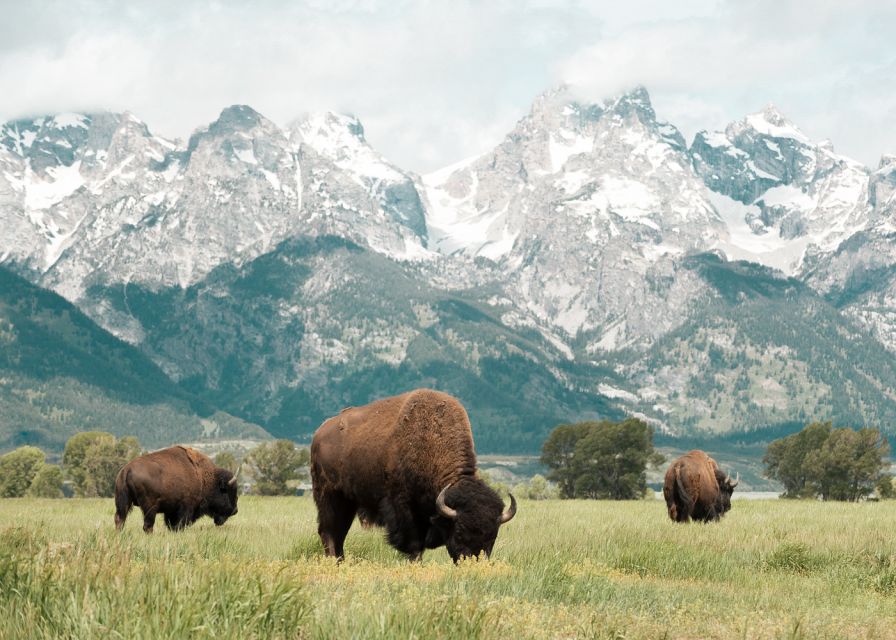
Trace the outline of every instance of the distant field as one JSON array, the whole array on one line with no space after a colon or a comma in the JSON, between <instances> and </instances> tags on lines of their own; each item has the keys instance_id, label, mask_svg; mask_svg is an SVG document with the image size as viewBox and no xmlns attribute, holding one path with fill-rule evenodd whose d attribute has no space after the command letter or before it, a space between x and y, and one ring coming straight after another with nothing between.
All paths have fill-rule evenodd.
<instances>
[{"instance_id":1,"label":"distant field","mask_svg":"<svg viewBox=\"0 0 896 640\"><path fill-rule=\"evenodd\" d=\"M501 531L492 561L453 566L443 548L427 552L423 564L410 564L384 544L380 531L352 528L345 547L349 558L342 566L321 556L310 498L244 498L237 517L218 529L207 519L182 533L167 533L160 519L154 536L141 533L139 511L133 514L121 536L113 530L111 500L0 500L0 638L503 638L896 638L896 503L831 504L777 500L736 502L733 511L717 525L676 525L667 521L661 501L612 503L572 501L521 502L518 517Z\"/></svg>"}]
</instances>

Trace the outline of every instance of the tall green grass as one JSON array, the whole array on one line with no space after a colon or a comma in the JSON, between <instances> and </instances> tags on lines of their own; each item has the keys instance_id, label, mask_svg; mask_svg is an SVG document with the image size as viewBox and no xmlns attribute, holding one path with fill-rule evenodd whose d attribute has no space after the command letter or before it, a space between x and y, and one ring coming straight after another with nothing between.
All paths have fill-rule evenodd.
<instances>
[{"instance_id":1,"label":"tall green grass","mask_svg":"<svg viewBox=\"0 0 896 640\"><path fill-rule=\"evenodd\" d=\"M896 638L896 503L841 504L780 501L736 501L733 510L717 525L670 523L660 501L620 502L555 501L521 502L518 517L502 529L491 561L452 564L443 548L427 552L422 563L411 564L385 544L381 530L353 527L346 544L347 561L339 565L321 555L313 504L308 498L241 498L239 515L218 529L207 519L180 533L169 533L160 525L152 536L143 535L138 511L120 534L114 530L112 500L0 500L0 638L664 638Z\"/></svg>"}]
</instances>

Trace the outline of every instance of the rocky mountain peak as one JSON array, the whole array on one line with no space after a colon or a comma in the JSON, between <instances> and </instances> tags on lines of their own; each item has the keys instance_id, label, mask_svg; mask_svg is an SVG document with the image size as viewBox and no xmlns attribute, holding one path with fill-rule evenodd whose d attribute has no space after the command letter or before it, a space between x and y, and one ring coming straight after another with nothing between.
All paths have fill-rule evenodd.
<instances>
[{"instance_id":1,"label":"rocky mountain peak","mask_svg":"<svg viewBox=\"0 0 896 640\"><path fill-rule=\"evenodd\" d=\"M869 200L873 206L888 207L892 205L896 205L896 154L886 154L882 156L877 170L872 173L869 179Z\"/></svg>"},{"instance_id":2,"label":"rocky mountain peak","mask_svg":"<svg viewBox=\"0 0 896 640\"><path fill-rule=\"evenodd\" d=\"M883 154L880 159L878 166L878 171L885 170L896 169L896 154Z\"/></svg>"},{"instance_id":3,"label":"rocky mountain peak","mask_svg":"<svg viewBox=\"0 0 896 640\"><path fill-rule=\"evenodd\" d=\"M773 104L769 104L763 110L749 114L742 120L730 124L725 130L728 137L735 140L740 139L751 140L759 138L769 138L794 144L813 146L812 141L790 120Z\"/></svg>"},{"instance_id":4,"label":"rocky mountain peak","mask_svg":"<svg viewBox=\"0 0 896 640\"><path fill-rule=\"evenodd\" d=\"M284 134L275 124L247 105L232 105L222 110L218 118L207 126L196 131L190 137L187 148L187 155L193 154L199 146L208 143L217 148L223 141L223 147L229 147L233 141L238 141L236 146L244 146L248 140L260 138L269 138L276 139L285 146Z\"/></svg>"},{"instance_id":5,"label":"rocky mountain peak","mask_svg":"<svg viewBox=\"0 0 896 640\"><path fill-rule=\"evenodd\" d=\"M762 117L766 122L778 126L782 126L793 125L778 107L772 103L768 103L761 111L754 114Z\"/></svg>"},{"instance_id":6,"label":"rocky mountain peak","mask_svg":"<svg viewBox=\"0 0 896 640\"><path fill-rule=\"evenodd\" d=\"M223 109L217 119L207 128L210 132L218 134L226 134L239 131L250 130L262 124L266 119L259 113L247 105L232 105Z\"/></svg>"},{"instance_id":7,"label":"rocky mountain peak","mask_svg":"<svg viewBox=\"0 0 896 640\"><path fill-rule=\"evenodd\" d=\"M312 113L293 123L290 128L290 138L294 145L305 144L311 147L317 152L333 159L369 146L364 135L364 129L359 119L352 115L338 113L330 111Z\"/></svg>"},{"instance_id":8,"label":"rocky mountain peak","mask_svg":"<svg viewBox=\"0 0 896 640\"><path fill-rule=\"evenodd\" d=\"M640 85L607 103L607 111L611 112L623 117L637 117L642 123L647 124L655 123L656 117L648 92L645 87Z\"/></svg>"}]
</instances>

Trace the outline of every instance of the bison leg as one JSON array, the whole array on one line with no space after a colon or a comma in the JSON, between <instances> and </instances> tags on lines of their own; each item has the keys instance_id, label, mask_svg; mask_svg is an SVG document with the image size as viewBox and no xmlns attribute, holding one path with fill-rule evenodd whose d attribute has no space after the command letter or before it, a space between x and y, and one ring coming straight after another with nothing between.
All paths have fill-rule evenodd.
<instances>
[{"instance_id":1,"label":"bison leg","mask_svg":"<svg viewBox=\"0 0 896 640\"><path fill-rule=\"evenodd\" d=\"M430 524L425 517L417 518L407 504L396 504L384 501L382 508L387 530L387 539L391 546L408 556L411 561L421 560L425 545L425 541Z\"/></svg>"},{"instance_id":2,"label":"bison leg","mask_svg":"<svg viewBox=\"0 0 896 640\"><path fill-rule=\"evenodd\" d=\"M179 531L183 529L195 520L191 517L192 513L189 507L181 506L173 510L164 514L165 522L168 529L174 531Z\"/></svg>"},{"instance_id":3,"label":"bison leg","mask_svg":"<svg viewBox=\"0 0 896 640\"><path fill-rule=\"evenodd\" d=\"M185 526L184 519L180 511L176 511L172 513L164 513L164 518L166 526L169 530L174 531L182 530Z\"/></svg>"},{"instance_id":4,"label":"bison leg","mask_svg":"<svg viewBox=\"0 0 896 640\"><path fill-rule=\"evenodd\" d=\"M344 541L354 519L357 509L355 504L338 493L329 492L325 495L315 495L315 499L318 509L318 532L326 554L330 557L336 557L340 560L344 558Z\"/></svg>"},{"instance_id":5,"label":"bison leg","mask_svg":"<svg viewBox=\"0 0 896 640\"><path fill-rule=\"evenodd\" d=\"M143 529L145 533L152 533L157 513L157 507L150 507L144 511L144 518Z\"/></svg>"}]
</instances>

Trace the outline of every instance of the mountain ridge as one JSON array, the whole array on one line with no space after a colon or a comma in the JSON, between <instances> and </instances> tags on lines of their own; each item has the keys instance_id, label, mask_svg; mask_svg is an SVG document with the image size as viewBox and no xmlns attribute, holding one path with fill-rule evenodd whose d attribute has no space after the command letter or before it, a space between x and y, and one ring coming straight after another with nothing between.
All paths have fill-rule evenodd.
<instances>
[{"instance_id":1,"label":"mountain ridge","mask_svg":"<svg viewBox=\"0 0 896 640\"><path fill-rule=\"evenodd\" d=\"M104 327L142 349L171 376L206 398L222 398L238 387L268 389L232 407L252 419L276 421L276 430L301 439L310 427L299 414L320 415L329 409L320 380L333 379L339 397L357 403L338 380L364 379L359 396L403 390L398 384L373 383L371 376L393 374L405 384L439 383L421 372L418 360L429 350L444 369L457 366L456 379L482 380L477 353L489 352L504 368L517 355L527 362L525 375L570 398L552 403L540 420L598 413L635 412L671 432L693 430L693 420L655 408L635 373L618 369L619 360L642 372L668 336L723 316L745 335L755 332L755 304L739 325L735 311L745 300L720 297L710 269L693 267L694 256L714 254L767 266L811 289L790 312L780 304L777 313L796 314L825 304L825 323L839 328L826 334L824 347L832 353L845 348L836 335L851 335L860 353L896 352L896 253L892 244L896 163L884 156L876 171L835 153L828 142L814 143L772 105L731 124L722 132L698 132L689 145L675 125L659 121L643 86L598 104L575 100L569 88L560 87L538 96L530 110L491 151L422 177L391 164L368 144L358 118L324 111L281 128L246 105L234 105L184 143L162 140L132 115L70 116L4 126L0 133L0 220L6 228L0 258L33 281L61 293ZM865 388L863 376L889 381L889 371L862 373L837 359L841 377L806 377L776 420L792 422L806 406L797 400L819 385L848 395L858 416L889 416L889 399ZM215 352L208 336L224 335L235 352L230 382L221 377L229 365L224 354L207 356L214 377L188 375L192 362L163 345L188 339ZM251 338L294 365L260 369L266 355L236 342L242 314L254 317ZM797 353L804 368L824 360L783 331L768 353ZM333 249L334 265L301 252L302 243L330 242L346 241L357 249ZM490 319L489 343L475 336L482 325L471 311L446 319L448 299L456 299ZM383 274L384 282L367 285L400 307L361 296L351 283L367 278L358 268ZM762 410L747 407L719 420L730 430L765 419ZM129 307L138 295L167 310L168 318ZM264 304L238 283L263 274ZM217 296L238 299L245 309L196 304ZM525 382L509 378L508 398L524 393ZM287 323L280 327L256 315L259 308ZM543 433L543 428L524 420L516 423L527 433ZM483 429L500 429L500 416L485 417ZM872 397L881 405L877 412L856 409ZM289 431L288 410L306 431ZM768 275L747 270L760 287ZM305 366L317 372L313 385L303 373ZM25 153L23 130L36 148ZM340 295L360 308L349 314ZM292 341L273 332L294 331ZM290 389L314 390L311 398Z\"/></svg>"}]
</instances>

